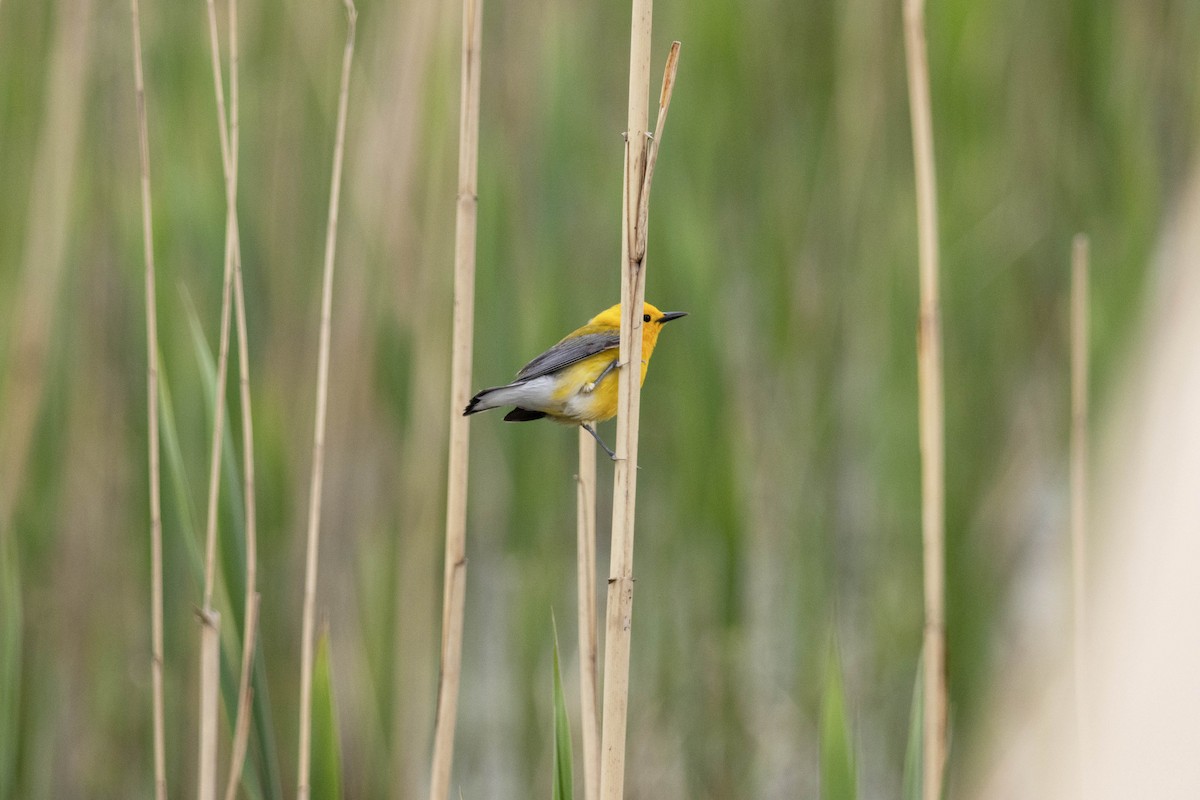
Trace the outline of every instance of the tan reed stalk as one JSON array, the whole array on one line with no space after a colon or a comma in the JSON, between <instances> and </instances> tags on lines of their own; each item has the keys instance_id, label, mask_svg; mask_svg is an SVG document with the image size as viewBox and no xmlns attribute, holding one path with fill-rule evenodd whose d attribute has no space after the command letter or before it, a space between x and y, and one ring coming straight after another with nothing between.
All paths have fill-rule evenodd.
<instances>
[{"instance_id":1,"label":"tan reed stalk","mask_svg":"<svg viewBox=\"0 0 1200 800\"><path fill-rule=\"evenodd\" d=\"M461 671L461 656L465 609L466 557L466 516L469 440L469 419L461 414L471 394L471 375L477 215L477 192L482 0L464 0L461 62L459 168L456 219L455 272L447 504L442 631L439 688L431 769L430 800L447 800L452 770L455 728Z\"/></svg>"},{"instance_id":2,"label":"tan reed stalk","mask_svg":"<svg viewBox=\"0 0 1200 800\"><path fill-rule=\"evenodd\" d=\"M942 339L940 314L936 187L928 65L924 26L924 0L904 0L904 33L916 180L920 299L917 344L919 409L919 436L922 471L922 519L925 621L924 626L924 690L923 797L927 800L941 800L946 752L947 695L945 669L944 562L944 412Z\"/></svg>"},{"instance_id":3,"label":"tan reed stalk","mask_svg":"<svg viewBox=\"0 0 1200 800\"><path fill-rule=\"evenodd\" d=\"M314 655L315 599L319 551L319 525L322 494L330 349L333 283L348 102L350 73L353 60L357 13L353 0L344 0L347 19L347 26L341 74L324 257L316 403L307 537L302 629L300 724L298 739L297 798L307 800L310 790L313 663Z\"/></svg>"},{"instance_id":4,"label":"tan reed stalk","mask_svg":"<svg viewBox=\"0 0 1200 800\"><path fill-rule=\"evenodd\" d=\"M579 435L579 471L577 477L577 570L581 721L585 800L597 800L599 793L599 726L597 700L597 634L595 588L596 567L595 538L596 503L596 442L590 434L580 428Z\"/></svg>"},{"instance_id":5,"label":"tan reed stalk","mask_svg":"<svg viewBox=\"0 0 1200 800\"><path fill-rule=\"evenodd\" d=\"M228 786L235 789L240 776L247 742L250 693L249 680L252 669L258 617L256 515L252 411L250 398L248 340L240 252L240 237L236 207L239 155L239 61L237 1L229 0L230 65L230 102L227 120L214 4L207 2L211 53L227 204L225 269L226 281L223 294L221 335L221 357L218 364L218 384L220 391L216 404L218 421L222 416L228 356L229 295L232 290L236 313L239 361L239 391L242 412L243 470L246 521L246 592L244 603L242 654L238 707ZM205 609L211 611L212 582L215 578L215 565L209 558L215 551L217 485L219 481L219 443L214 438L213 463L210 471L209 522L211 538L206 540L206 586ZM202 767L216 770L214 742L210 749L214 761ZM214 432L219 436L223 421L214 424ZM212 615L202 615L202 619L212 619Z\"/></svg>"},{"instance_id":6,"label":"tan reed stalk","mask_svg":"<svg viewBox=\"0 0 1200 800\"><path fill-rule=\"evenodd\" d=\"M139 0L131 0L131 7L137 122L138 130L143 243L145 267L145 294L147 342L148 461L150 498L152 687L153 727L153 751L156 800L166 800L167 792L165 761L165 724L163 674L164 649L163 636L163 588L160 457L158 421L158 347L154 252L153 243L148 134L141 38Z\"/></svg>"},{"instance_id":7,"label":"tan reed stalk","mask_svg":"<svg viewBox=\"0 0 1200 800\"><path fill-rule=\"evenodd\" d=\"M216 800L218 727L218 705L220 673L220 639L219 635L220 615L215 610L201 609L197 612L201 619L200 662L200 707L198 783L197 800Z\"/></svg>"},{"instance_id":8,"label":"tan reed stalk","mask_svg":"<svg viewBox=\"0 0 1200 800\"><path fill-rule=\"evenodd\" d=\"M228 367L229 329L235 253L237 249L236 175L227 120L215 12L213 0L207 0L211 61L218 110L219 136L226 189L226 231L224 255L222 301L210 460L205 548L205 578L203 604L199 617L201 624L201 675L198 786L198 800L215 800L216 790L218 728L216 723L219 687L219 616L211 606L215 582L215 564L220 466L220 451L223 431L225 395Z\"/></svg>"},{"instance_id":9,"label":"tan reed stalk","mask_svg":"<svg viewBox=\"0 0 1200 800\"><path fill-rule=\"evenodd\" d=\"M225 800L235 800L243 769L248 743L251 715L250 711L253 691L249 683L249 676L253 661L254 645L256 641L260 596L257 592L252 598L247 598L247 612L244 622L244 630L238 712L236 718L230 758L230 767L226 785Z\"/></svg>"},{"instance_id":10,"label":"tan reed stalk","mask_svg":"<svg viewBox=\"0 0 1200 800\"><path fill-rule=\"evenodd\" d=\"M1072 576L1073 600L1073 650L1078 761L1081 797L1087 797L1085 764L1089 711L1087 703L1086 638L1087 607L1086 600L1087 518L1086 512L1089 403L1089 312L1088 297L1090 272L1089 253L1089 239L1084 233L1074 236L1072 251L1071 313L1071 393L1072 423L1070 449Z\"/></svg>"},{"instance_id":11,"label":"tan reed stalk","mask_svg":"<svg viewBox=\"0 0 1200 800\"><path fill-rule=\"evenodd\" d=\"M607 600L600 777L601 800L619 800L623 795L633 588L633 554L636 490L638 432L640 412L640 351L643 303L645 294L645 255L649 184L660 139L649 139L647 97L649 85L652 0L634 0L631 30L630 74L623 188L621 328L617 434L610 567ZM660 99L656 130L661 134L673 90L679 43L673 43L668 59Z\"/></svg>"},{"instance_id":12,"label":"tan reed stalk","mask_svg":"<svg viewBox=\"0 0 1200 800\"><path fill-rule=\"evenodd\" d=\"M247 742L238 736L248 736L250 709L250 680L255 652L257 632L259 594L257 590L257 548L255 490L252 437L253 433L249 391L248 358L244 294L240 260L240 256L234 255L234 294L238 334L240 391L243 421L243 461L246 526L246 589L243 625L242 650L238 696L238 706L226 797L232 800L240 779Z\"/></svg>"},{"instance_id":13,"label":"tan reed stalk","mask_svg":"<svg viewBox=\"0 0 1200 800\"><path fill-rule=\"evenodd\" d=\"M256 499L252 413L249 376L248 337L240 246L240 233L236 215L237 178L240 152L238 10L237 0L229 0L230 69L229 140L230 153L224 154L223 165L228 184L227 191L234 203L233 228L233 290L238 340L239 372L239 394L241 403L246 544L246 569L241 666L240 671L237 712L226 796L232 800L241 776L248 739L251 695L250 682L257 639L258 612Z\"/></svg>"},{"instance_id":14,"label":"tan reed stalk","mask_svg":"<svg viewBox=\"0 0 1200 800\"><path fill-rule=\"evenodd\" d=\"M231 216L237 220L228 194L230 187L228 162L230 153L224 94L219 55L219 45L213 0L207 0L213 75L218 108L220 146L226 177L227 209L227 224L225 241L222 303L214 404L214 422L210 450L210 461L205 544L205 558L204 609L210 612L215 580L215 555L219 490L220 450L223 431L224 399L227 375L233 264L234 230L229 221ZM211 615L201 615L202 626L212 619Z\"/></svg>"}]
</instances>

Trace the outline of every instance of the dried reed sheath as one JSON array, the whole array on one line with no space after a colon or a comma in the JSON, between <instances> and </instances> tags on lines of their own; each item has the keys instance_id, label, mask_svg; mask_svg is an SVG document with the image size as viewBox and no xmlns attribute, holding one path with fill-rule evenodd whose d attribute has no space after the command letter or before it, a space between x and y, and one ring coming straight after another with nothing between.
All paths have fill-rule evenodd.
<instances>
[{"instance_id":1,"label":"dried reed sheath","mask_svg":"<svg viewBox=\"0 0 1200 800\"><path fill-rule=\"evenodd\" d=\"M924 736L923 797L927 800L940 800L946 752L947 697L945 671L944 559L944 412L942 346L939 292L936 185L923 0L904 0L904 33L916 180L920 299L917 345L919 407L919 434L922 476L922 519L925 621L924 626Z\"/></svg>"},{"instance_id":2,"label":"dried reed sheath","mask_svg":"<svg viewBox=\"0 0 1200 800\"><path fill-rule=\"evenodd\" d=\"M456 221L455 268L446 533L445 542L443 609L439 688L431 769L430 800L446 800L449 792L461 671L461 655L465 608L466 555L466 511L469 446L469 420L461 414L471 394L471 375L477 215L477 192L482 0L464 0L461 58L459 166Z\"/></svg>"},{"instance_id":3,"label":"dried reed sheath","mask_svg":"<svg viewBox=\"0 0 1200 800\"><path fill-rule=\"evenodd\" d=\"M349 78L353 59L357 14L353 0L344 0L347 18L347 27L341 74L324 259L316 405L314 422L313 455L310 485L302 627L300 714L298 753L297 798L307 800L310 789L312 702L316 581L318 565L319 526L323 476L331 327L332 294L349 89Z\"/></svg>"}]
</instances>

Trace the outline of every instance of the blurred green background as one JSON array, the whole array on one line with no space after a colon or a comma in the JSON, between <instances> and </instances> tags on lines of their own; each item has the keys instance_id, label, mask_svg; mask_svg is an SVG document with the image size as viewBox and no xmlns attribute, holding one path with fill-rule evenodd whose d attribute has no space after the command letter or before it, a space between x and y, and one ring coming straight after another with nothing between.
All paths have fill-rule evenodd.
<instances>
[{"instance_id":1,"label":"blurred green background","mask_svg":"<svg viewBox=\"0 0 1200 800\"><path fill-rule=\"evenodd\" d=\"M915 368L916 258L913 179L899 0L769 3L702 0L656 7L654 85L672 38L684 42L678 82L656 176L650 231L648 300L692 315L664 334L643 394L628 785L630 798L793 798L818 792L819 720L832 630L838 639L862 797L898 797L922 618ZM1095 385L1098 412L1136 322L1148 257L1196 146L1200 115L1200 3L946 0L930 4L928 28L941 221L947 414L948 656L952 710L951 795L970 795L972 756L987 738L987 701L1009 666L1038 658L1029 641L1063 636L1069 620L1064 568L1068 253L1075 231L1092 234ZM129 5L120 0L4 1L0 8L0 693L0 798L145 797L152 793L144 295ZM360 1L335 295L319 614L328 624L347 797L422 797L426 787L438 668L461 11L455 3ZM310 462L321 260L344 20L341 3L241 2L241 230L249 322L259 512L263 721L253 735L251 794L293 790L304 531ZM492 3L485 7L474 384L497 385L535 354L618 297L620 175L628 60L627 3ZM473 418L465 666L454 781L466 799L548 797L551 772L551 609L559 619L569 706L578 725L574 613L575 432L547 424L505 426L497 414ZM178 458L164 454L168 778L175 796L194 785L198 575L210 416L204 361L218 339L224 201L204 3L142 4L162 355ZM223 495L222 555L236 614L240 501L232 468ZM606 572L611 466L600 462L600 571ZM231 393L232 441L241 441L236 395ZM1050 589L1029 588L1039 569Z\"/></svg>"}]
</instances>

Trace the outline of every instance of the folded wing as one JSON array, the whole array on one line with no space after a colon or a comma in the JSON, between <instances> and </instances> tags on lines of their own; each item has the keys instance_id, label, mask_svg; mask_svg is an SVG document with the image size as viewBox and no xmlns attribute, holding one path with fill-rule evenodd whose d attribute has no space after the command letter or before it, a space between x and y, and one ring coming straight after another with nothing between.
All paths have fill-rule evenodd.
<instances>
[{"instance_id":1,"label":"folded wing","mask_svg":"<svg viewBox=\"0 0 1200 800\"><path fill-rule=\"evenodd\" d=\"M609 332L591 333L565 339L532 360L519 371L516 382L531 380L557 371L589 357L608 350L616 350L619 345L619 332Z\"/></svg>"}]
</instances>

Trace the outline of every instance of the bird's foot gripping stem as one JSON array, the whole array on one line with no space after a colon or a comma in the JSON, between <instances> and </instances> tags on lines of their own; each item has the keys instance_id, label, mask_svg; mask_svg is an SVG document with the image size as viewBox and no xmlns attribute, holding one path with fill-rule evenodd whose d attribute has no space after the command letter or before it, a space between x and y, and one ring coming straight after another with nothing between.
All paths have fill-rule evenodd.
<instances>
[{"instance_id":1,"label":"bird's foot gripping stem","mask_svg":"<svg viewBox=\"0 0 1200 800\"><path fill-rule=\"evenodd\" d=\"M600 446L609 456L611 460L616 461L617 457L615 453L601 438L593 427L587 424L581 424L581 427L586 431L592 435Z\"/></svg>"}]
</instances>

